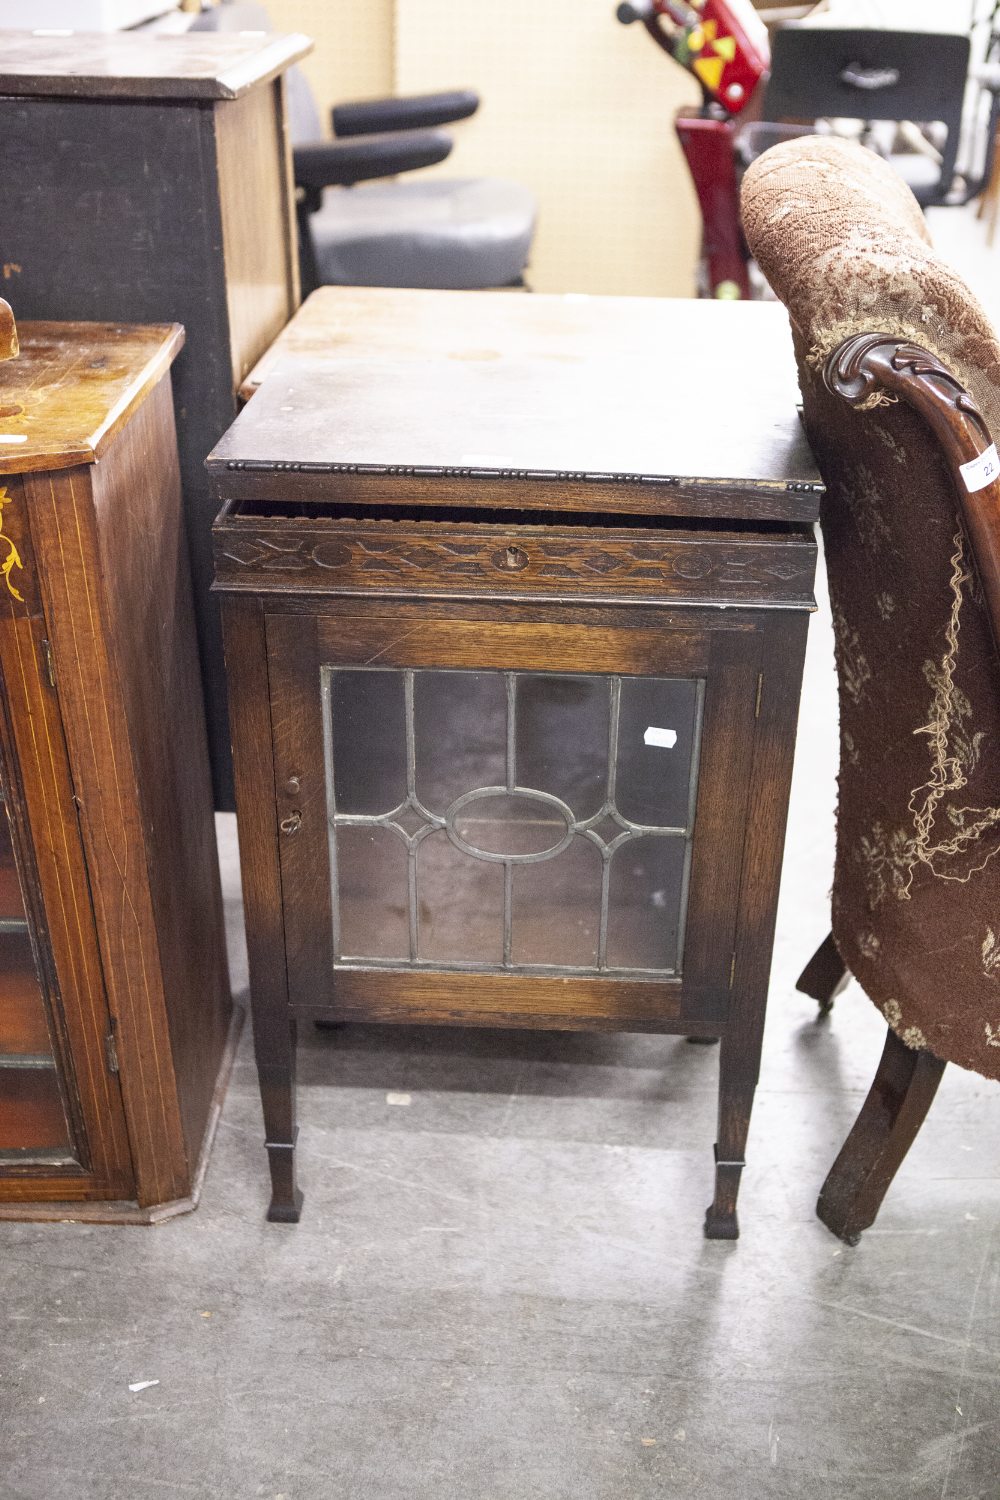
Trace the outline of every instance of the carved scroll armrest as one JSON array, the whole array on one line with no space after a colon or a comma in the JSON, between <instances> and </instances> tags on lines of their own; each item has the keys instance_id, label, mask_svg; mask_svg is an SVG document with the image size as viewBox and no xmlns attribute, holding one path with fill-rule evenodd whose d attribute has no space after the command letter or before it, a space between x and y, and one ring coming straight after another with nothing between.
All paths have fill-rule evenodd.
<instances>
[{"instance_id":1,"label":"carved scroll armrest","mask_svg":"<svg viewBox=\"0 0 1000 1500\"><path fill-rule=\"evenodd\" d=\"M992 434L966 387L934 354L909 341L882 332L853 335L836 349L825 365L824 377L827 388L857 408L879 394L906 401L924 418L937 438L949 467L958 500L959 511L967 531L990 614L995 643L1000 652L1000 467Z\"/></svg>"},{"instance_id":2,"label":"carved scroll armrest","mask_svg":"<svg viewBox=\"0 0 1000 1500\"><path fill-rule=\"evenodd\" d=\"M19 352L19 347L15 321L11 307L6 301L0 298L0 361L6 360L16 357Z\"/></svg>"}]
</instances>

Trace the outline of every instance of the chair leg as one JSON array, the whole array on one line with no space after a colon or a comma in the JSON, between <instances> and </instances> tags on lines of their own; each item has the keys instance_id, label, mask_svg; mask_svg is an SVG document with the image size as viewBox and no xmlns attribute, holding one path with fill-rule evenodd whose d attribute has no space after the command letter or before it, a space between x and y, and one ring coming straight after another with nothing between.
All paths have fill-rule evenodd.
<instances>
[{"instance_id":1,"label":"chair leg","mask_svg":"<svg viewBox=\"0 0 1000 1500\"><path fill-rule=\"evenodd\" d=\"M873 1224L885 1195L924 1120L943 1074L945 1063L927 1050L915 1050L905 1045L890 1028L874 1082L859 1115L823 1185L817 1204L817 1215L832 1232L848 1244L856 1244L862 1232Z\"/></svg>"},{"instance_id":2,"label":"chair leg","mask_svg":"<svg viewBox=\"0 0 1000 1500\"><path fill-rule=\"evenodd\" d=\"M992 249L994 243L1000 209L1000 127L996 132L993 159L987 183L981 195L977 215L977 220L988 219L987 246Z\"/></svg>"},{"instance_id":3,"label":"chair leg","mask_svg":"<svg viewBox=\"0 0 1000 1500\"><path fill-rule=\"evenodd\" d=\"M309 208L303 201L297 205L298 246L300 277L300 294L303 300L318 288L319 280L311 222L312 215Z\"/></svg>"},{"instance_id":4,"label":"chair leg","mask_svg":"<svg viewBox=\"0 0 1000 1500\"><path fill-rule=\"evenodd\" d=\"M819 1002L821 1016L829 1015L836 997L848 984L849 974L836 947L832 932L823 941L803 970L796 983L797 989Z\"/></svg>"}]
</instances>

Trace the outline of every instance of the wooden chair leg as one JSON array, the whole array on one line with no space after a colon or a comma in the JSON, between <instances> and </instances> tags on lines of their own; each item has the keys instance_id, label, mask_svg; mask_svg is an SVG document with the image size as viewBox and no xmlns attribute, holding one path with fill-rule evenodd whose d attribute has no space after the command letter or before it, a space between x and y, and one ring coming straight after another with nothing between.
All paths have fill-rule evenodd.
<instances>
[{"instance_id":1,"label":"wooden chair leg","mask_svg":"<svg viewBox=\"0 0 1000 1500\"><path fill-rule=\"evenodd\" d=\"M847 986L849 975L837 949L831 932L823 941L803 970L796 983L796 988L819 1002L821 1017L830 1013L836 996Z\"/></svg>"},{"instance_id":2,"label":"wooden chair leg","mask_svg":"<svg viewBox=\"0 0 1000 1500\"><path fill-rule=\"evenodd\" d=\"M905 1045L890 1028L874 1082L859 1115L822 1188L817 1205L817 1215L833 1233L849 1244L856 1244L862 1232L873 1224L886 1192L905 1157L931 1105L946 1064L927 1050L915 1050Z\"/></svg>"}]
</instances>

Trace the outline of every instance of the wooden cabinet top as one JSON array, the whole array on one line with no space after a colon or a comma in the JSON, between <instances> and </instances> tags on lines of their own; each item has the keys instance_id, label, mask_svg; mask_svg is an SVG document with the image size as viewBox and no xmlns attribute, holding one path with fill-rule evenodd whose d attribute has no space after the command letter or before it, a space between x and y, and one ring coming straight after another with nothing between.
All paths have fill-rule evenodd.
<instances>
[{"instance_id":1,"label":"wooden cabinet top","mask_svg":"<svg viewBox=\"0 0 1000 1500\"><path fill-rule=\"evenodd\" d=\"M312 50L312 40L300 34L234 33L155 34L133 33L75 33L57 36L18 31L0 31L0 94L18 96L145 99L162 98L202 100L231 99L272 78Z\"/></svg>"},{"instance_id":2,"label":"wooden cabinet top","mask_svg":"<svg viewBox=\"0 0 1000 1500\"><path fill-rule=\"evenodd\" d=\"M0 364L0 474L46 472L94 462L100 457L108 442L167 369L184 342L180 325L125 326L112 324L18 322L20 355Z\"/></svg>"},{"instance_id":3,"label":"wooden cabinet top","mask_svg":"<svg viewBox=\"0 0 1000 1500\"><path fill-rule=\"evenodd\" d=\"M248 380L244 393L260 388L207 460L218 493L225 498L254 498L277 470L293 498L330 500L332 474L343 494L355 479L370 479L367 497L391 504L404 498L449 504L448 480L462 481L464 504L539 507L621 510L631 500L639 510L795 521L814 519L822 487L797 415L798 391L787 318L780 305L682 300L323 288L307 301ZM429 493L413 495L414 481Z\"/></svg>"}]
</instances>

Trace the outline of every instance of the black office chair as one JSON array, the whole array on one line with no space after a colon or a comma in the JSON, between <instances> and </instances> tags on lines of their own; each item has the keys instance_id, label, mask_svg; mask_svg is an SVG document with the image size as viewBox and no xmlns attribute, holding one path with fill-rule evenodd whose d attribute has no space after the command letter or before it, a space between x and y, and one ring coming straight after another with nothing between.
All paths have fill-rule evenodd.
<instances>
[{"instance_id":1,"label":"black office chair","mask_svg":"<svg viewBox=\"0 0 1000 1500\"><path fill-rule=\"evenodd\" d=\"M304 71L293 66L286 74L289 122L297 196L303 294L322 284L475 289L522 285L538 213L533 195L522 186L501 179L429 178L409 182L377 181L445 160L452 148L451 138L438 126L468 117L478 108L478 97L471 90L337 105L331 114L336 140L324 141L320 114ZM203 12L192 24L191 30L240 31L273 29L262 5L236 0Z\"/></svg>"},{"instance_id":2,"label":"black office chair","mask_svg":"<svg viewBox=\"0 0 1000 1500\"><path fill-rule=\"evenodd\" d=\"M967 201L981 186L956 183L956 168L970 60L970 42L968 36L872 29L839 29L789 24L772 35L772 68L763 107L766 121L848 118L866 122L912 122L919 125L942 125L947 132L940 146L940 163L931 154L890 152L888 160L901 173L922 206Z\"/></svg>"}]
</instances>

